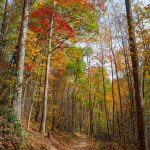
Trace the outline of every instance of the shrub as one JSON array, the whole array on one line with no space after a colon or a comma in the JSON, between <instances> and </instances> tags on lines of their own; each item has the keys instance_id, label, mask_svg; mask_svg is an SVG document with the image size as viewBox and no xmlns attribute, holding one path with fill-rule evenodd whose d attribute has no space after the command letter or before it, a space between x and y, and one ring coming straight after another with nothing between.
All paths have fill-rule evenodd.
<instances>
[{"instance_id":1,"label":"shrub","mask_svg":"<svg viewBox=\"0 0 150 150\"><path fill-rule=\"evenodd\" d=\"M5 105L1 106L0 111L0 138L1 136L0 140L2 145L7 149L15 150L20 149L20 148L23 144L24 138L26 137L26 133L21 126L21 124L20 122L15 115L13 109L10 107L6 105L4 106Z\"/></svg>"}]
</instances>

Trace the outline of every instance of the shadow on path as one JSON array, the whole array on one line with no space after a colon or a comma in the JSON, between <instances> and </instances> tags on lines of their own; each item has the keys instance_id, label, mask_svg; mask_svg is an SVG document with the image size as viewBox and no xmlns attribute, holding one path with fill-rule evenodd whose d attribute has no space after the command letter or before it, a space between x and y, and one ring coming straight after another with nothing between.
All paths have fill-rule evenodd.
<instances>
[{"instance_id":1,"label":"shadow on path","mask_svg":"<svg viewBox=\"0 0 150 150\"><path fill-rule=\"evenodd\" d=\"M73 141L72 145L71 150L95 150L97 149L93 148L92 144L93 146L93 144L89 137L87 135L83 135L79 133L76 133L77 139Z\"/></svg>"}]
</instances>

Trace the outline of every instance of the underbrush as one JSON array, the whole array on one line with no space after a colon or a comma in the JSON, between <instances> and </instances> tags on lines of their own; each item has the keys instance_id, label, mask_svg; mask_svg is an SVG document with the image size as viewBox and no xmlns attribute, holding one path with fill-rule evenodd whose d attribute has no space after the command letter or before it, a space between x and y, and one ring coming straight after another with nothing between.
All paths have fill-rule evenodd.
<instances>
[{"instance_id":1,"label":"underbrush","mask_svg":"<svg viewBox=\"0 0 150 150\"><path fill-rule=\"evenodd\" d=\"M20 122L15 115L13 109L10 107L6 105L2 105L0 109L0 149L15 150L19 150L23 149L25 150L26 148L25 143L24 143L26 136L27 138L27 133L25 131L22 127Z\"/></svg>"}]
</instances>

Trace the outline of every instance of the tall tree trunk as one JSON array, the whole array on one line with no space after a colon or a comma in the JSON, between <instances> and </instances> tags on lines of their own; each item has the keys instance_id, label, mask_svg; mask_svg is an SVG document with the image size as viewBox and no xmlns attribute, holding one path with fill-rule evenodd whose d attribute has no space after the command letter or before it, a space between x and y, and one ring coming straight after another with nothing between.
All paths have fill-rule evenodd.
<instances>
[{"instance_id":1,"label":"tall tree trunk","mask_svg":"<svg viewBox=\"0 0 150 150\"><path fill-rule=\"evenodd\" d=\"M142 89L142 85L140 76L139 67L138 57L136 44L135 33L135 29L134 29L132 13L131 6L131 1L129 0L125 0L126 10L127 15L128 31L129 40L130 52L132 64L133 72L134 85L135 95L136 110L137 120L138 139L138 149L141 150L148 150L148 146L147 131L145 119L144 112L144 105Z\"/></svg>"},{"instance_id":2,"label":"tall tree trunk","mask_svg":"<svg viewBox=\"0 0 150 150\"><path fill-rule=\"evenodd\" d=\"M104 52L102 43L102 39L100 25L99 28L99 35L100 39L99 37L100 42L100 46L102 61L101 59L102 71L102 80L103 92L104 100L103 98L104 102L105 116L106 118L107 132L109 140L110 138L109 123L109 119L107 107L106 92L105 78L104 71Z\"/></svg>"},{"instance_id":3,"label":"tall tree trunk","mask_svg":"<svg viewBox=\"0 0 150 150\"><path fill-rule=\"evenodd\" d=\"M112 82L112 91L113 105L113 110L112 123L112 131L113 129L112 133L113 141L114 139L114 135L115 131L114 126L115 128L115 103L114 90L114 80L113 82L114 78L113 67L113 63L111 59L111 68L112 74L111 72ZM110 53L110 52L109 51L109 53Z\"/></svg>"},{"instance_id":4,"label":"tall tree trunk","mask_svg":"<svg viewBox=\"0 0 150 150\"><path fill-rule=\"evenodd\" d=\"M40 130L41 134L43 135L45 134L46 124L47 108L48 92L49 85L49 81L50 65L50 61L51 55L50 53L52 49L52 38L53 32L54 16L54 10L53 10L52 11L50 15L50 24L49 39L48 45L47 56L46 68L45 75L45 79L44 94L43 104L42 117L41 121ZM53 3L53 8L54 9L54 5Z\"/></svg>"},{"instance_id":5,"label":"tall tree trunk","mask_svg":"<svg viewBox=\"0 0 150 150\"><path fill-rule=\"evenodd\" d=\"M111 58L111 53L113 48L112 45L113 47L112 39L111 35L112 37L111 33L111 29L110 22L109 20L110 35L109 51L110 60L111 62L111 70L112 84L112 91L113 105L113 109L112 124L112 131L113 129L112 133L112 137L114 141L115 127L115 103L114 88L114 80L113 82L114 78L114 74L113 65L113 60Z\"/></svg>"},{"instance_id":6,"label":"tall tree trunk","mask_svg":"<svg viewBox=\"0 0 150 150\"><path fill-rule=\"evenodd\" d=\"M132 78L131 69L129 63L129 58L128 58L129 56L127 54L127 50L126 50L124 41L123 36L122 30L120 28L121 32L121 37L122 35L121 39L123 48L123 53L125 64L125 68L127 81L128 89L128 94L130 101L130 105L129 105L130 107L130 111L131 121L132 131L135 138L137 132L136 129L136 115L135 100L135 95L133 87L133 82Z\"/></svg>"},{"instance_id":7,"label":"tall tree trunk","mask_svg":"<svg viewBox=\"0 0 150 150\"><path fill-rule=\"evenodd\" d=\"M87 56L88 70L88 93L89 107L89 122L90 136L94 135L93 134L93 117L92 102L91 87L91 69L90 71L91 67L91 62L90 58L91 60L90 56Z\"/></svg>"},{"instance_id":8,"label":"tall tree trunk","mask_svg":"<svg viewBox=\"0 0 150 150\"><path fill-rule=\"evenodd\" d=\"M126 46L124 40L122 28L122 22L119 20L117 15L116 14L117 14L114 4L113 6L113 2L112 1L112 6L115 13L115 19L116 19L115 24L115 28L117 32L117 27L116 23L118 23L119 28L121 35L121 40L122 46L121 46L118 40L118 43L123 52L124 60L125 60L126 72L126 76L128 84L129 98L130 96L131 106L131 114L133 114L133 111L135 115L135 109L134 94L133 88L132 77L131 68L129 62L129 57L127 53ZM111 30L111 24L109 20L109 26ZM111 40L112 42L112 37ZM111 34L110 35L111 37Z\"/></svg>"},{"instance_id":9,"label":"tall tree trunk","mask_svg":"<svg viewBox=\"0 0 150 150\"><path fill-rule=\"evenodd\" d=\"M123 52L124 59L125 63L125 69L126 73L125 76L127 80L128 88L128 94L130 101L130 105L128 105L132 108L130 108L131 122L133 130L132 130L134 135L136 134L135 123L135 108L134 93L133 87L132 78L131 68L129 62L129 57L127 53L126 47L124 39L124 37L122 29L122 22L119 20L117 15L115 14L117 14L114 4L113 6L113 2L112 1L112 5L115 15L115 28L117 32L117 27L116 23L118 23L119 28L121 35L121 44L120 44L119 40L118 43ZM109 20L109 26L111 30L111 25L110 21ZM111 36L111 32L110 30L110 35ZM111 43L112 41L112 39L110 36L111 39ZM120 45L122 44L122 46Z\"/></svg>"},{"instance_id":10,"label":"tall tree trunk","mask_svg":"<svg viewBox=\"0 0 150 150\"><path fill-rule=\"evenodd\" d=\"M124 128L124 125L123 118L124 120L123 115L122 102L121 91L119 78L117 64L114 51L115 50L111 49L114 62L115 69L116 73L117 80L118 90L119 99L120 105L120 115L121 125L121 129L123 137L123 141L125 142Z\"/></svg>"},{"instance_id":11,"label":"tall tree trunk","mask_svg":"<svg viewBox=\"0 0 150 150\"><path fill-rule=\"evenodd\" d=\"M117 21L119 25L119 28L121 33L121 37L122 47L120 45L120 48L123 48L123 53L125 64L126 76L128 85L128 89L131 105L131 112L133 118L135 116L133 116L135 113L135 106L134 95L133 84L132 79L131 68L129 62L129 57L127 53L126 47L123 36L123 32L121 27L121 23L119 19L116 17ZM116 26L115 24L115 28L117 28Z\"/></svg>"},{"instance_id":12,"label":"tall tree trunk","mask_svg":"<svg viewBox=\"0 0 150 150\"><path fill-rule=\"evenodd\" d=\"M106 88L105 81L104 68L104 52L101 44L102 59L102 85L103 83L102 87L103 85L103 90L104 102L105 114L106 118L107 130L108 138L110 138L109 125L109 120L107 106L106 93Z\"/></svg>"},{"instance_id":13,"label":"tall tree trunk","mask_svg":"<svg viewBox=\"0 0 150 150\"><path fill-rule=\"evenodd\" d=\"M21 119L21 110L22 94L23 81L24 67L25 51L26 38L27 32L28 23L29 7L29 0L24 0L24 4L23 9L21 25L19 39L19 44L18 51L19 55L18 68L18 80L15 87L15 97L13 101L13 105L14 111L16 115L19 118L17 119Z\"/></svg>"}]
</instances>

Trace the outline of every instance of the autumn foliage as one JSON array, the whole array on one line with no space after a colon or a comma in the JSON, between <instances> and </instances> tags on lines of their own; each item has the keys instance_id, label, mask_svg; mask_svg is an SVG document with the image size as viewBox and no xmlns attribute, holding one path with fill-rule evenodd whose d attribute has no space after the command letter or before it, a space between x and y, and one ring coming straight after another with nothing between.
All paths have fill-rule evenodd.
<instances>
[{"instance_id":1,"label":"autumn foliage","mask_svg":"<svg viewBox=\"0 0 150 150\"><path fill-rule=\"evenodd\" d=\"M52 10L48 8L44 7L37 9L31 12L30 16L32 17L32 24L30 26L31 30L37 33L48 34L48 33L50 26L50 17L52 13ZM55 31L54 32L60 33L62 32L69 36L75 36L75 31L73 29L61 15L59 12L54 12L55 29L54 29Z\"/></svg>"},{"instance_id":2,"label":"autumn foliage","mask_svg":"<svg viewBox=\"0 0 150 150\"><path fill-rule=\"evenodd\" d=\"M147 141L150 140L150 54L149 47L150 43L149 24L149 11L150 5L133 2L130 9L130 0L125 0L125 4L118 0L48 0L1 0L0 3L0 149L10 149L15 150L24 149L26 148L21 146L30 146L26 149L44 150L55 149L87 149L93 150L97 149L101 150L114 149L136 149L143 150L143 144L147 145ZM139 142L141 149L137 148ZM146 123L148 128L145 131ZM57 139L58 134L61 138ZM79 132L84 135L80 136ZM56 146L60 144L60 148ZM73 143L69 144L73 140Z\"/></svg>"}]
</instances>

